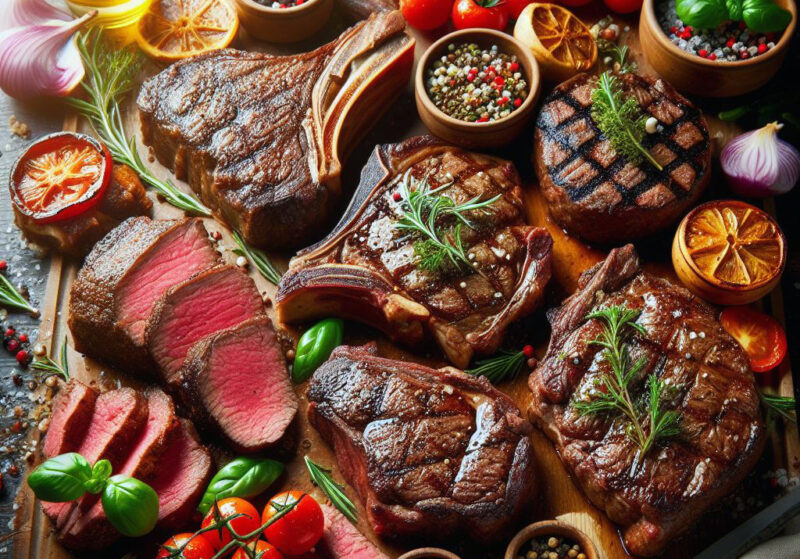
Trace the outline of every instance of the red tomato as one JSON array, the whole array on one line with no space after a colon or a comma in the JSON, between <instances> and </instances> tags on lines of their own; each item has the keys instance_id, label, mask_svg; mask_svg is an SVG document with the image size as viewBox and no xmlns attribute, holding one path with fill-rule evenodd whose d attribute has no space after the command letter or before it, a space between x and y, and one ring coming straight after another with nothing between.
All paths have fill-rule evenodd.
<instances>
[{"instance_id":1,"label":"red tomato","mask_svg":"<svg viewBox=\"0 0 800 559\"><path fill-rule=\"evenodd\" d=\"M779 323L770 316L746 306L728 307L720 314L720 321L724 329L739 342L749 357L752 370L756 372L767 372L778 366L786 355L787 349L787 340L785 332Z\"/></svg>"},{"instance_id":2,"label":"red tomato","mask_svg":"<svg viewBox=\"0 0 800 559\"><path fill-rule=\"evenodd\" d=\"M504 30L508 23L508 12L504 4L498 2L498 0L457 0L453 6L452 16L453 24L457 29L474 28L487 28L499 30Z\"/></svg>"},{"instance_id":3,"label":"red tomato","mask_svg":"<svg viewBox=\"0 0 800 559\"><path fill-rule=\"evenodd\" d=\"M284 559L284 556L272 545L263 540L258 540L255 544L255 548L253 544L249 544L244 548L239 548L234 554L232 559L251 559L255 558L262 559Z\"/></svg>"},{"instance_id":4,"label":"red tomato","mask_svg":"<svg viewBox=\"0 0 800 559\"><path fill-rule=\"evenodd\" d=\"M621 14L625 14L637 12L641 9L644 0L603 0L607 8L612 11Z\"/></svg>"},{"instance_id":5,"label":"red tomato","mask_svg":"<svg viewBox=\"0 0 800 559\"><path fill-rule=\"evenodd\" d=\"M297 502L295 508L269 526L264 533L265 538L282 552L288 555L300 555L310 550L321 538L324 527L324 516L318 503L309 495L300 491L287 491L279 494L272 498L265 508L262 517L262 523L266 523L285 506Z\"/></svg>"},{"instance_id":6,"label":"red tomato","mask_svg":"<svg viewBox=\"0 0 800 559\"><path fill-rule=\"evenodd\" d=\"M405 19L413 27L423 30L429 30L437 28L445 24L449 18L453 0L400 0L400 8Z\"/></svg>"},{"instance_id":7,"label":"red tomato","mask_svg":"<svg viewBox=\"0 0 800 559\"><path fill-rule=\"evenodd\" d=\"M215 553L214 549L203 534L198 535L193 537L192 533L182 533L173 536L163 543L155 559L161 559L169 557L175 549L180 547L189 542L183 550L181 556L186 559L211 559Z\"/></svg>"},{"instance_id":8,"label":"red tomato","mask_svg":"<svg viewBox=\"0 0 800 559\"><path fill-rule=\"evenodd\" d=\"M224 519L238 514L244 515L235 518L230 521L231 528L235 531L237 535L243 536L256 530L261 526L258 511L253 505L241 498L232 497L223 499L218 502L219 515ZM205 537L215 550L219 550L232 540L231 534L226 525L204 533ZM200 526L205 528L215 523L215 510L213 505Z\"/></svg>"},{"instance_id":9,"label":"red tomato","mask_svg":"<svg viewBox=\"0 0 800 559\"><path fill-rule=\"evenodd\" d=\"M532 0L505 0L505 6L511 18L517 19L524 8L528 5L534 1Z\"/></svg>"}]
</instances>

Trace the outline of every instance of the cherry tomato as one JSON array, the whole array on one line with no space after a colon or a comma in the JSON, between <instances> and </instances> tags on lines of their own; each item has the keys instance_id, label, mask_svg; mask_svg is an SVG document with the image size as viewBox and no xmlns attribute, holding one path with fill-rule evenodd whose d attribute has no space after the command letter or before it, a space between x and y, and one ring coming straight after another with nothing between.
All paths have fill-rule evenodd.
<instances>
[{"instance_id":1,"label":"cherry tomato","mask_svg":"<svg viewBox=\"0 0 800 559\"><path fill-rule=\"evenodd\" d=\"M506 0L505 5L510 17L516 19L520 16L519 15L526 6L533 2L533 0Z\"/></svg>"},{"instance_id":2,"label":"cherry tomato","mask_svg":"<svg viewBox=\"0 0 800 559\"><path fill-rule=\"evenodd\" d=\"M756 372L767 372L778 366L786 355L787 349L787 340L785 332L779 323L770 316L746 306L728 307L720 314L720 321L724 329L739 342L749 357L752 370Z\"/></svg>"},{"instance_id":3,"label":"cherry tomato","mask_svg":"<svg viewBox=\"0 0 800 559\"><path fill-rule=\"evenodd\" d=\"M161 559L169 557L173 553L173 549L186 545L182 552L182 557L186 559L210 559L215 555L215 550L205 537L205 533L193 537L192 533L182 533L173 536L163 543L155 559ZM190 543L186 544L187 540Z\"/></svg>"},{"instance_id":4,"label":"cherry tomato","mask_svg":"<svg viewBox=\"0 0 800 559\"><path fill-rule=\"evenodd\" d=\"M627 14L637 12L641 9L644 0L603 0L607 8L612 11L621 14Z\"/></svg>"},{"instance_id":5,"label":"cherry tomato","mask_svg":"<svg viewBox=\"0 0 800 559\"><path fill-rule=\"evenodd\" d=\"M279 494L272 498L265 508L262 517L262 523L265 523L287 505L297 502L295 508L269 526L264 533L265 538L282 552L288 555L300 555L310 550L321 538L324 527L324 516L318 503L307 494L300 491L287 491Z\"/></svg>"},{"instance_id":6,"label":"cherry tomato","mask_svg":"<svg viewBox=\"0 0 800 559\"><path fill-rule=\"evenodd\" d=\"M403 15L407 22L413 27L423 30L428 30L435 29L443 25L447 22L450 15L453 0L400 0L400 8Z\"/></svg>"},{"instance_id":7,"label":"cherry tomato","mask_svg":"<svg viewBox=\"0 0 800 559\"><path fill-rule=\"evenodd\" d=\"M234 554L232 559L251 559L255 558L262 559L284 559L284 556L272 545L263 540L258 540L255 544L255 548L253 544L249 544L244 548L239 548Z\"/></svg>"},{"instance_id":8,"label":"cherry tomato","mask_svg":"<svg viewBox=\"0 0 800 559\"><path fill-rule=\"evenodd\" d=\"M453 24L457 29L474 28L487 28L499 30L504 30L508 23L508 12L504 4L498 2L498 0L456 0L453 6L452 16Z\"/></svg>"},{"instance_id":9,"label":"cherry tomato","mask_svg":"<svg viewBox=\"0 0 800 559\"><path fill-rule=\"evenodd\" d=\"M240 536L248 534L256 530L261 526L258 511L253 505L241 498L233 497L222 499L218 503L219 514L223 519L239 514L243 515L235 518L230 521L231 528ZM217 529L204 532L204 536L216 551L223 547L233 539L227 526L222 526ZM215 523L215 510L213 506L202 522L201 527L205 528Z\"/></svg>"}]
</instances>

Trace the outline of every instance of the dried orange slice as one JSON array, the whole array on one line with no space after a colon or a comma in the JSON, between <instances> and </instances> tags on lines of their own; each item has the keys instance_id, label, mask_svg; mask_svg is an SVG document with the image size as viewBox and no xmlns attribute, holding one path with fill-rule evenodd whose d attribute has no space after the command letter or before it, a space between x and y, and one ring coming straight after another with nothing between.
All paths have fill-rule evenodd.
<instances>
[{"instance_id":1,"label":"dried orange slice","mask_svg":"<svg viewBox=\"0 0 800 559\"><path fill-rule=\"evenodd\" d=\"M545 78L554 81L563 81L580 72L588 70L595 64L598 55L596 43L588 27L574 14L562 6L546 3L534 3L528 5L520 14L514 29L514 36L531 49Z\"/></svg>"},{"instance_id":2,"label":"dried orange slice","mask_svg":"<svg viewBox=\"0 0 800 559\"><path fill-rule=\"evenodd\" d=\"M239 23L236 11L228 0L153 0L148 10L139 21L137 27L137 41L140 47L148 56L163 62L170 62L183 58L227 47L235 37L238 30Z\"/></svg>"},{"instance_id":3,"label":"dried orange slice","mask_svg":"<svg viewBox=\"0 0 800 559\"><path fill-rule=\"evenodd\" d=\"M685 217L678 230L673 247L673 261L678 275L688 287L707 299L720 304L741 304L757 300L774 287L783 271L786 259L786 244L784 235L773 218L760 209L743 202L729 200L709 202L697 207Z\"/></svg>"}]
</instances>

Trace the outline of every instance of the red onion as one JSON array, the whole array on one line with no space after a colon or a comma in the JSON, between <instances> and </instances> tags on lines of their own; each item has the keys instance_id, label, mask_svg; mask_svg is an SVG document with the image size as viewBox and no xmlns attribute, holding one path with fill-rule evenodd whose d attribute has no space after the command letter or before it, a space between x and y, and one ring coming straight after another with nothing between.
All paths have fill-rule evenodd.
<instances>
[{"instance_id":1,"label":"red onion","mask_svg":"<svg viewBox=\"0 0 800 559\"><path fill-rule=\"evenodd\" d=\"M767 197L786 193L794 187L800 176L800 152L790 144L778 138L776 133L784 126L776 122L768 124L762 128L745 133L737 137L727 144L721 154L720 160L722 168L733 191L744 197Z\"/></svg>"}]
</instances>

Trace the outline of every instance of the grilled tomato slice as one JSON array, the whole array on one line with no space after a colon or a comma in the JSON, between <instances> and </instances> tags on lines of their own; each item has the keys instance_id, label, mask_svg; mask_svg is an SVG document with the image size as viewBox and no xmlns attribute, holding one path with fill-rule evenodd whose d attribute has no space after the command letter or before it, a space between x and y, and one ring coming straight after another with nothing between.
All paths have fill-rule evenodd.
<instances>
[{"instance_id":1,"label":"grilled tomato slice","mask_svg":"<svg viewBox=\"0 0 800 559\"><path fill-rule=\"evenodd\" d=\"M720 315L720 321L724 329L739 342L749 357L752 370L759 373L770 371L779 365L787 353L787 340L785 332L781 325L771 316L746 306L727 307Z\"/></svg>"}]
</instances>

